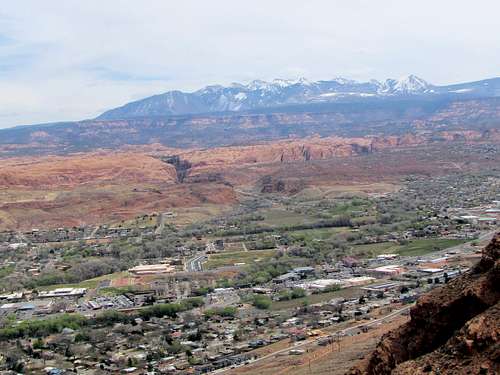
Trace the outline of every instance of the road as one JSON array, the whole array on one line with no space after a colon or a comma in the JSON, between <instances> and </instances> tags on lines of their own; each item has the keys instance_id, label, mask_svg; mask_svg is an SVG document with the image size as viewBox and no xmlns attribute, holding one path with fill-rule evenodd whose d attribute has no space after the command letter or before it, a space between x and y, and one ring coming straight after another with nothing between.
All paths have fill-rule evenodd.
<instances>
[{"instance_id":1,"label":"road","mask_svg":"<svg viewBox=\"0 0 500 375\"><path fill-rule=\"evenodd\" d=\"M203 263L208 259L206 255L205 254L201 254L187 260L186 263L185 267L187 272L202 272L203 270Z\"/></svg>"},{"instance_id":2,"label":"road","mask_svg":"<svg viewBox=\"0 0 500 375\"><path fill-rule=\"evenodd\" d=\"M376 319L369 322L366 322L331 333L329 336L336 336L340 337L348 335L350 333L354 333L362 327L369 327L383 322L393 317L401 314L409 310L414 305L412 304L392 312L388 314L381 318ZM325 338L325 336L320 336L320 337L312 339L299 343L261 357L247 363L254 365L254 364L277 356L281 354L289 352L291 350L300 348L309 345L314 344L321 340ZM235 368L222 368L209 373L212 374L218 374L222 373L227 372ZM236 366L237 367L243 367L246 365Z\"/></svg>"},{"instance_id":3,"label":"road","mask_svg":"<svg viewBox=\"0 0 500 375\"><path fill-rule=\"evenodd\" d=\"M98 230L99 230L100 226L96 226L88 237L88 239L94 239L96 235Z\"/></svg>"},{"instance_id":4,"label":"road","mask_svg":"<svg viewBox=\"0 0 500 375\"><path fill-rule=\"evenodd\" d=\"M165 222L165 217L164 213L160 213L159 216L159 221L158 226L155 231L156 236L157 235L160 235L162 232L164 228Z\"/></svg>"},{"instance_id":5,"label":"road","mask_svg":"<svg viewBox=\"0 0 500 375\"><path fill-rule=\"evenodd\" d=\"M466 250L477 249L473 247L472 248L471 242L473 241L471 241L451 247L429 254L430 255L444 255L449 252L452 251L459 252L457 253L463 252ZM498 228L494 229L496 230L493 230L480 234L476 240L474 241L481 242L488 240L487 241L491 240L494 235L494 234L498 232ZM481 247L477 248L481 249Z\"/></svg>"}]
</instances>

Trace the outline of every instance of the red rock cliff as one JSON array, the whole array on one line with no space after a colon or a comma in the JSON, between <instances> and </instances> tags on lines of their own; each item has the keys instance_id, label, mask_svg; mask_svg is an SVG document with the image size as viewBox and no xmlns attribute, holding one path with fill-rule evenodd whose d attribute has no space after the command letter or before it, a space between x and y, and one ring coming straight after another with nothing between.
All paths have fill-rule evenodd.
<instances>
[{"instance_id":1,"label":"red rock cliff","mask_svg":"<svg viewBox=\"0 0 500 375\"><path fill-rule=\"evenodd\" d=\"M447 374L500 374L500 232L484 250L482 259L472 271L454 280L448 284L421 297L411 312L411 321L384 336L373 353L360 364L349 372L350 375L360 375Z\"/></svg>"}]
</instances>

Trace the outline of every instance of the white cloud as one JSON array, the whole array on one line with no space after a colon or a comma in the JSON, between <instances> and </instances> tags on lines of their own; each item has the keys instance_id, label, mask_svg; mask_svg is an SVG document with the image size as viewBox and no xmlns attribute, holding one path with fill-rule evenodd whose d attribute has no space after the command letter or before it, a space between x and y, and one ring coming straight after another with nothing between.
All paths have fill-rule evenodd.
<instances>
[{"instance_id":1,"label":"white cloud","mask_svg":"<svg viewBox=\"0 0 500 375\"><path fill-rule=\"evenodd\" d=\"M358 79L383 78L414 73L432 82L443 83L485 78L498 75L500 56L498 41L500 30L497 16L500 6L496 0L471 2L466 0L417 1L363 0L312 1L284 0L242 2L232 0L134 1L18 0L4 3L0 11L0 127L39 122L82 119L95 116L104 110L141 97L173 89L193 90L207 84L257 79L290 78L304 75L311 79L325 79L340 75Z\"/></svg>"}]
</instances>

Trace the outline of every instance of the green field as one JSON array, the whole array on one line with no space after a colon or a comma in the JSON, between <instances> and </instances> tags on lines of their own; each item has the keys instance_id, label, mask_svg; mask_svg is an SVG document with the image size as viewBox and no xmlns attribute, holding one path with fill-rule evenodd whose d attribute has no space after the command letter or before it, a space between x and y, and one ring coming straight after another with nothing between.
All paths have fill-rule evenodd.
<instances>
[{"instance_id":1,"label":"green field","mask_svg":"<svg viewBox=\"0 0 500 375\"><path fill-rule=\"evenodd\" d=\"M290 300L278 301L273 301L270 308L272 310L283 310L295 308L303 306L306 302L309 305L328 301L332 299L341 297L346 298L356 298L362 295L362 291L358 288L347 288L336 291L314 294L304 297Z\"/></svg>"},{"instance_id":2,"label":"green field","mask_svg":"<svg viewBox=\"0 0 500 375\"><path fill-rule=\"evenodd\" d=\"M155 216L145 215L144 216L136 217L136 218L113 224L114 226L118 226L119 225L124 228L128 228L149 227L154 227L157 225L159 218Z\"/></svg>"},{"instance_id":3,"label":"green field","mask_svg":"<svg viewBox=\"0 0 500 375\"><path fill-rule=\"evenodd\" d=\"M385 242L373 244L359 245L353 246L351 249L351 254L355 256L366 258L376 257L378 255L385 253L396 253L403 256L418 256L441 250L464 243L466 241L451 239L416 239L418 240L413 240L404 245L399 245L393 242Z\"/></svg>"},{"instance_id":4,"label":"green field","mask_svg":"<svg viewBox=\"0 0 500 375\"><path fill-rule=\"evenodd\" d=\"M281 227L292 226L307 223L312 223L318 220L314 218L300 213L283 209L272 208L274 209L265 210L258 213L263 215L265 219L261 223L268 226L275 227Z\"/></svg>"},{"instance_id":5,"label":"green field","mask_svg":"<svg viewBox=\"0 0 500 375\"><path fill-rule=\"evenodd\" d=\"M276 250L252 250L254 251L232 252L226 252L210 255L209 259L204 265L205 268L210 269L227 266L232 266L238 263L245 263L246 265L250 264L254 262L259 262L264 261L272 257L276 252Z\"/></svg>"},{"instance_id":6,"label":"green field","mask_svg":"<svg viewBox=\"0 0 500 375\"><path fill-rule=\"evenodd\" d=\"M241 252L245 251L244 246L242 242L225 242L224 245L224 252L231 252L229 253Z\"/></svg>"},{"instance_id":7,"label":"green field","mask_svg":"<svg viewBox=\"0 0 500 375\"><path fill-rule=\"evenodd\" d=\"M68 284L58 284L46 286L41 286L37 289L42 290L52 290L60 288L86 288L90 289L97 288L100 282L107 280L112 280L128 276L129 274L126 270L121 272L117 272L110 274L103 275L95 278L82 281L83 282Z\"/></svg>"},{"instance_id":8,"label":"green field","mask_svg":"<svg viewBox=\"0 0 500 375\"><path fill-rule=\"evenodd\" d=\"M0 278L3 278L9 275L14 272L15 268L13 265L7 265L9 266L0 267Z\"/></svg>"},{"instance_id":9,"label":"green field","mask_svg":"<svg viewBox=\"0 0 500 375\"><path fill-rule=\"evenodd\" d=\"M316 239L323 240L328 239L337 234L344 232L350 231L350 227L333 227L331 228L325 228L309 229L292 231L288 231L287 234L291 237L296 240L303 240L308 241Z\"/></svg>"}]
</instances>

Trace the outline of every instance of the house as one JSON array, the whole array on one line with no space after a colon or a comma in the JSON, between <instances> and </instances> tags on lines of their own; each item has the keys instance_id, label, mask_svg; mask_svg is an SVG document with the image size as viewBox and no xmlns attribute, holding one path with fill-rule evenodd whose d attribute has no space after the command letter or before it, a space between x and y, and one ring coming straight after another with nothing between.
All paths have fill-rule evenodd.
<instances>
[{"instance_id":1,"label":"house","mask_svg":"<svg viewBox=\"0 0 500 375\"><path fill-rule=\"evenodd\" d=\"M377 256L377 259L380 260L389 260L397 258L400 255L398 254L390 253L388 254L381 254Z\"/></svg>"},{"instance_id":2,"label":"house","mask_svg":"<svg viewBox=\"0 0 500 375\"><path fill-rule=\"evenodd\" d=\"M301 277L304 278L310 275L314 275L315 271L316 270L312 267L297 267L292 270L293 273L297 274Z\"/></svg>"},{"instance_id":3,"label":"house","mask_svg":"<svg viewBox=\"0 0 500 375\"><path fill-rule=\"evenodd\" d=\"M296 281L300 279L300 276L297 274L293 272L289 272L279 276L274 279L274 282L279 283L284 283L290 281Z\"/></svg>"},{"instance_id":4,"label":"house","mask_svg":"<svg viewBox=\"0 0 500 375\"><path fill-rule=\"evenodd\" d=\"M18 301L22 299L24 295L23 292L15 292L15 293L0 295L0 300L5 300L13 302Z\"/></svg>"}]
</instances>

